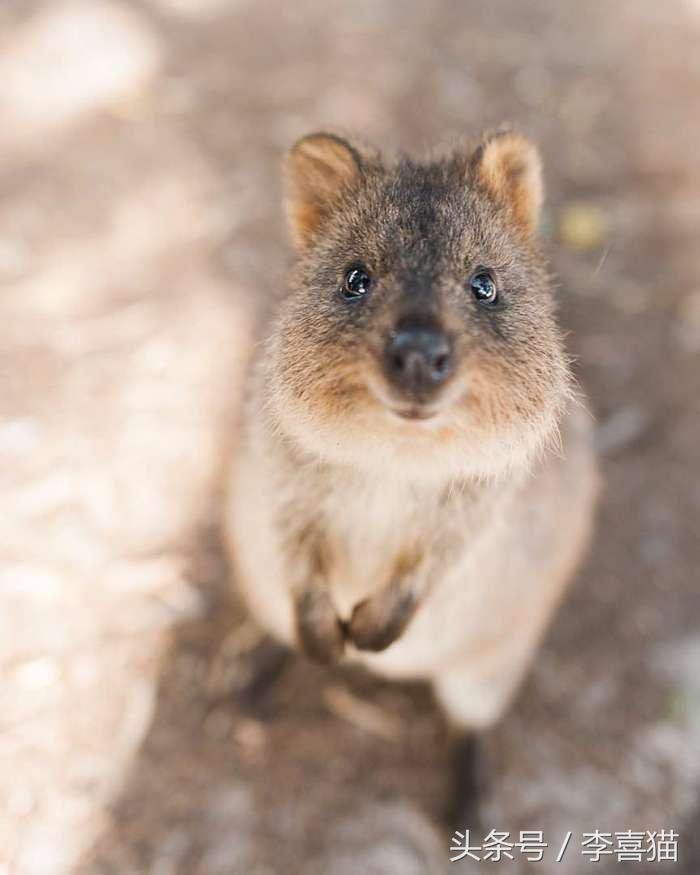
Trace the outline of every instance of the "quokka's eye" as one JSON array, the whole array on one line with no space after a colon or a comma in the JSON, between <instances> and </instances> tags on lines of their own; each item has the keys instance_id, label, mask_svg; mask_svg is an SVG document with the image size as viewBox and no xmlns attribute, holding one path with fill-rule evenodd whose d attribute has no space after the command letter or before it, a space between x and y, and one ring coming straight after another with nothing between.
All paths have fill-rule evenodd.
<instances>
[{"instance_id":1,"label":"quokka's eye","mask_svg":"<svg viewBox=\"0 0 700 875\"><path fill-rule=\"evenodd\" d=\"M474 297L480 304L493 305L498 302L498 291L495 280L492 275L487 269L479 268L471 276L469 280L469 287Z\"/></svg>"},{"instance_id":2,"label":"quokka's eye","mask_svg":"<svg viewBox=\"0 0 700 875\"><path fill-rule=\"evenodd\" d=\"M370 287L371 283L371 279L366 269L361 265L352 265L346 272L343 284L340 291L343 298L347 300L354 300L360 298L366 294Z\"/></svg>"}]
</instances>

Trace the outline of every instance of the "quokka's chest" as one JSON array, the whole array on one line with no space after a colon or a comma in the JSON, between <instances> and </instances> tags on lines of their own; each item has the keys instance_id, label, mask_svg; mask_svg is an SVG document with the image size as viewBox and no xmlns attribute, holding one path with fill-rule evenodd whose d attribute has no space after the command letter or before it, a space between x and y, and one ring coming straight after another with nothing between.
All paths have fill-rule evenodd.
<instances>
[{"instance_id":1,"label":"quokka's chest","mask_svg":"<svg viewBox=\"0 0 700 875\"><path fill-rule=\"evenodd\" d=\"M329 540L330 552L329 582L337 609L346 616L358 602L387 583L398 556L417 544L429 545L434 539L433 530L437 523L434 497L428 493L402 488L400 484L337 484L325 497L321 511Z\"/></svg>"}]
</instances>

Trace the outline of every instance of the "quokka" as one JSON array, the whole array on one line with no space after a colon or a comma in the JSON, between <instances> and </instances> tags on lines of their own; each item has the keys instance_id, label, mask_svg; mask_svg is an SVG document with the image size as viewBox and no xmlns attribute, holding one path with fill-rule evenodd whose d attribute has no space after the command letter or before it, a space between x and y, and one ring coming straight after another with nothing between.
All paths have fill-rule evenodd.
<instances>
[{"instance_id":1,"label":"quokka","mask_svg":"<svg viewBox=\"0 0 700 875\"><path fill-rule=\"evenodd\" d=\"M540 158L534 145L517 132L502 129L450 154L424 161L404 157L387 162L374 150L326 133L311 134L297 142L286 159L287 213L297 256L286 294L252 365L243 433L234 464L225 523L238 585L253 615L272 635L323 662L351 658L388 677L429 679L453 726L474 731L489 726L503 713L526 669L582 555L589 536L598 483L589 418L574 392L547 269L536 234L543 193Z\"/></svg>"}]
</instances>

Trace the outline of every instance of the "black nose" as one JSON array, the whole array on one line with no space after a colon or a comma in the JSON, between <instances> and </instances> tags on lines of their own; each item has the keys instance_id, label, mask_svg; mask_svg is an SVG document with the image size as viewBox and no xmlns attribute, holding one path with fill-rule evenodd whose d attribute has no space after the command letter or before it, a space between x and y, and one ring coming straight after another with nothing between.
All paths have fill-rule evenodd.
<instances>
[{"instance_id":1,"label":"black nose","mask_svg":"<svg viewBox=\"0 0 700 875\"><path fill-rule=\"evenodd\" d=\"M403 323L391 334L385 350L385 371L391 382L404 391L419 395L426 394L435 389L446 380L452 369L452 348L449 338L440 330L434 326L418 323Z\"/></svg>"}]
</instances>

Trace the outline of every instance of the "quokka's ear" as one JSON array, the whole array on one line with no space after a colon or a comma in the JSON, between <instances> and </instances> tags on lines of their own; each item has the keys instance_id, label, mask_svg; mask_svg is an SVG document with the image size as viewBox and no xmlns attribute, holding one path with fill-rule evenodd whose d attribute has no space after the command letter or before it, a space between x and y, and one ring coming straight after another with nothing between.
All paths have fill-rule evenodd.
<instances>
[{"instance_id":1,"label":"quokka's ear","mask_svg":"<svg viewBox=\"0 0 700 875\"><path fill-rule=\"evenodd\" d=\"M472 156L471 166L476 180L494 200L508 208L515 223L528 237L536 232L543 199L543 186L541 162L538 150L532 142L522 135L512 130L501 130L485 137Z\"/></svg>"},{"instance_id":2,"label":"quokka's ear","mask_svg":"<svg viewBox=\"0 0 700 875\"><path fill-rule=\"evenodd\" d=\"M341 138L331 134L315 133L300 139L288 153L285 164L287 216L292 237L296 246L301 250L306 249L311 243L320 227L330 214L346 190L358 181L363 171L364 159L357 149Z\"/></svg>"}]
</instances>

